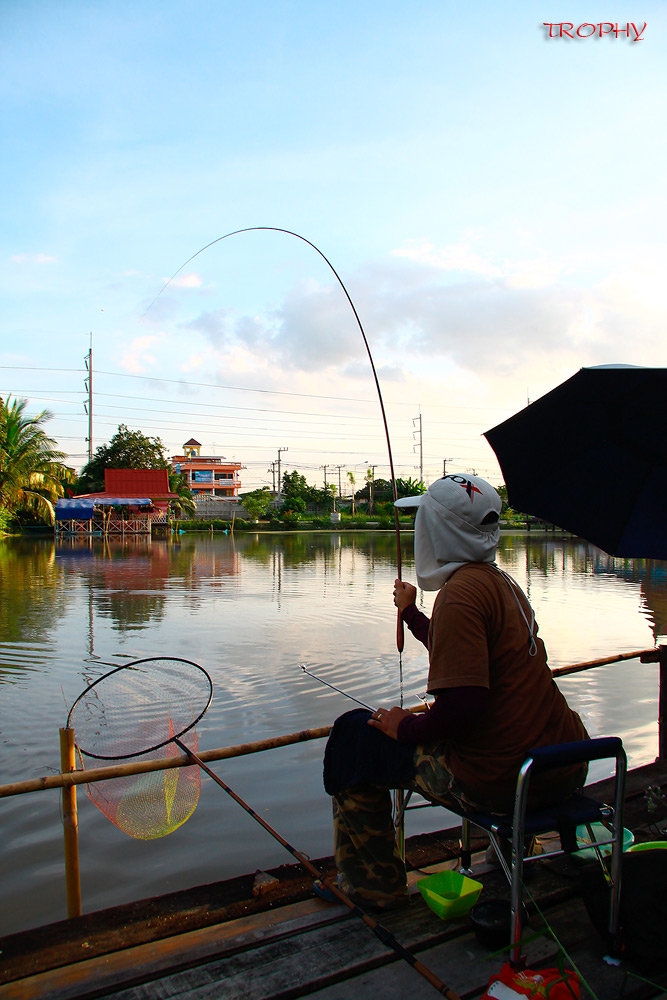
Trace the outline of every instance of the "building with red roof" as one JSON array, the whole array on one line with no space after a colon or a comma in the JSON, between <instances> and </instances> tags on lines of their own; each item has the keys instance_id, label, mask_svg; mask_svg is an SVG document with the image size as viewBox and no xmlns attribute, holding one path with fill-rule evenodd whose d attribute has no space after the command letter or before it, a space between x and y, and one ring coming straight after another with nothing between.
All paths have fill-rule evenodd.
<instances>
[{"instance_id":1,"label":"building with red roof","mask_svg":"<svg viewBox=\"0 0 667 1000\"><path fill-rule=\"evenodd\" d=\"M150 498L154 507L166 513L170 500L178 499L178 494L170 491L168 481L168 469L105 469L105 491L81 495L88 499L104 499L108 502L110 498L122 498L121 502L131 505L131 499Z\"/></svg>"}]
</instances>

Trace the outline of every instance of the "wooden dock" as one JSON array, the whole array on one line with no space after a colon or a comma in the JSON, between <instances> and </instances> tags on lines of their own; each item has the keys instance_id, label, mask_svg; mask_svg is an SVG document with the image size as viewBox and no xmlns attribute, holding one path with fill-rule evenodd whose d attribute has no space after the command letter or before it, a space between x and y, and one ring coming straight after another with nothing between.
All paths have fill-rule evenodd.
<instances>
[{"instance_id":1,"label":"wooden dock","mask_svg":"<svg viewBox=\"0 0 667 1000\"><path fill-rule=\"evenodd\" d=\"M0 939L0 1000L250 1000L288 1000L306 996L324 1000L373 997L420 1000L436 995L435 989L386 946L341 904L327 904L313 897L310 879L298 865L288 864L272 872L279 880L274 890L253 896L255 874L87 915ZM531 865L535 875L526 883L530 916L525 951L529 967L554 967L560 951L566 953L565 965L579 970L585 1000L643 1000L667 997L667 956L661 955L650 975L626 962L617 968L604 963L604 945L589 918L580 894L581 875L587 864L576 858L553 858ZM413 886L409 908L384 915L382 923L462 1000L479 998L504 961L504 953L490 954L475 938L468 918L442 922L426 906L413 883L425 872L456 866L457 829L408 839L407 854ZM666 839L667 808L650 814L644 793L649 785L667 788L667 762L659 762L629 772L625 824L639 840ZM508 887L504 876L484 863L485 838L477 839L475 875L484 885L482 898L508 898ZM317 866L324 872L332 872L332 859L322 859ZM593 789L606 797L608 782L599 782Z\"/></svg>"}]
</instances>

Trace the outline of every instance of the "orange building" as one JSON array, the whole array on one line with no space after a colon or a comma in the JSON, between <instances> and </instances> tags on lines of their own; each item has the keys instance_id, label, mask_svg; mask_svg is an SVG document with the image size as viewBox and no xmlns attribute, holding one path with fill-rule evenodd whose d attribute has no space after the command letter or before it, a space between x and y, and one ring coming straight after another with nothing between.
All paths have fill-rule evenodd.
<instances>
[{"instance_id":1,"label":"orange building","mask_svg":"<svg viewBox=\"0 0 667 1000\"><path fill-rule=\"evenodd\" d=\"M183 454L171 457L170 462L174 471L184 476L191 490L194 499L212 498L217 499L238 499L241 486L239 473L242 467L241 463L228 461L223 457L200 455L201 444L192 438L183 445Z\"/></svg>"}]
</instances>

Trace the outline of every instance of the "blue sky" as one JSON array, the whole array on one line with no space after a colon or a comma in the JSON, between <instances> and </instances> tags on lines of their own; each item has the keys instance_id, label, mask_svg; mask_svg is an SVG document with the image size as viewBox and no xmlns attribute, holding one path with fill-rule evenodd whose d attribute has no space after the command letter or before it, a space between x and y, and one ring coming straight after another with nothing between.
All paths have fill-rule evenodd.
<instances>
[{"instance_id":1,"label":"blue sky","mask_svg":"<svg viewBox=\"0 0 667 1000\"><path fill-rule=\"evenodd\" d=\"M345 283L368 336L384 396L397 475L419 475L421 418L423 475L469 469L500 482L496 459L480 434L586 365L612 363L666 365L664 274L665 65L667 26L664 3L558 3L458 4L447 2L197 2L4 2L0 8L2 179L0 393L27 397L32 413L47 407L55 416L47 427L78 469L87 457L83 359L93 332L94 447L108 441L121 422L161 438L170 454L194 435L208 452L243 461L245 489L272 482L268 467L277 457L315 483L340 466L362 478L368 463L387 476L387 456L374 382L352 311L324 261L304 242L281 233L253 232L228 238L195 257L145 312L168 278L201 247L234 230L256 226L285 228L310 240L327 256ZM627 38L549 39L543 21L647 25L639 42Z\"/></svg>"}]
</instances>

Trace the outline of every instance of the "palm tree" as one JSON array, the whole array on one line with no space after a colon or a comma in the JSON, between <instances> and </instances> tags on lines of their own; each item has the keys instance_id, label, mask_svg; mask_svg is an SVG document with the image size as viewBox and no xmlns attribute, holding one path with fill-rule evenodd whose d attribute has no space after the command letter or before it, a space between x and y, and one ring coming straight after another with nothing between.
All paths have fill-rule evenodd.
<instances>
[{"instance_id":1,"label":"palm tree","mask_svg":"<svg viewBox=\"0 0 667 1000\"><path fill-rule=\"evenodd\" d=\"M369 493L369 513L373 514L373 486L375 478L374 467L369 467L365 476L365 481L368 487Z\"/></svg>"},{"instance_id":2,"label":"palm tree","mask_svg":"<svg viewBox=\"0 0 667 1000\"><path fill-rule=\"evenodd\" d=\"M348 471L347 475L350 482L352 488L351 501L351 512L354 517L355 511L355 475L353 471Z\"/></svg>"},{"instance_id":3,"label":"palm tree","mask_svg":"<svg viewBox=\"0 0 667 1000\"><path fill-rule=\"evenodd\" d=\"M424 481L410 478L399 478L396 480L397 494L398 498L416 495L426 492L426 487Z\"/></svg>"},{"instance_id":4,"label":"palm tree","mask_svg":"<svg viewBox=\"0 0 667 1000\"><path fill-rule=\"evenodd\" d=\"M168 483L170 492L178 493L178 500L172 500L171 505L174 510L178 510L185 514L194 514L196 510L196 505L190 489L184 476L168 469Z\"/></svg>"},{"instance_id":5,"label":"palm tree","mask_svg":"<svg viewBox=\"0 0 667 1000\"><path fill-rule=\"evenodd\" d=\"M34 417L26 416L27 399L0 400L0 510L15 511L30 507L49 523L54 522L54 501L63 494L62 480L67 476L63 463L67 455L55 449L56 441L47 436L41 426L53 415L46 409Z\"/></svg>"}]
</instances>

